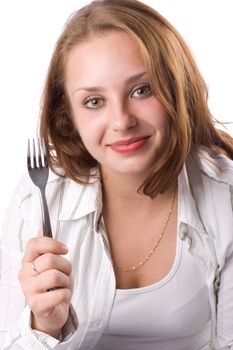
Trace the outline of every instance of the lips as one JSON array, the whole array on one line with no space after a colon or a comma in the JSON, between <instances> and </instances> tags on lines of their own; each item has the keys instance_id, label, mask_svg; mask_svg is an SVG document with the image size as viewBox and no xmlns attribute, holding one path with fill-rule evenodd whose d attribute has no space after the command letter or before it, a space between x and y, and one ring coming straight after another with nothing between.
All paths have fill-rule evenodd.
<instances>
[{"instance_id":1,"label":"lips","mask_svg":"<svg viewBox=\"0 0 233 350\"><path fill-rule=\"evenodd\" d=\"M149 137L150 136L146 136L146 137L133 138L126 140L121 140L113 143L109 145L109 146L113 151L121 153L131 153L136 151L143 147L146 144Z\"/></svg>"}]
</instances>

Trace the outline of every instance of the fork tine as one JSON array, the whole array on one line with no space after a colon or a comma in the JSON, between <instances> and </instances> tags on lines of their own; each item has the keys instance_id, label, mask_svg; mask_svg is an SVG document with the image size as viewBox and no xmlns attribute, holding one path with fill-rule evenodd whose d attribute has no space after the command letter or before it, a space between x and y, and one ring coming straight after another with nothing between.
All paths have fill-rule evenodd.
<instances>
[{"instance_id":1,"label":"fork tine","mask_svg":"<svg viewBox=\"0 0 233 350\"><path fill-rule=\"evenodd\" d=\"M39 167L42 167L43 166L42 157L43 157L41 151L41 143L39 138L37 138L38 153L38 159Z\"/></svg>"},{"instance_id":2,"label":"fork tine","mask_svg":"<svg viewBox=\"0 0 233 350\"><path fill-rule=\"evenodd\" d=\"M32 141L33 145L33 149L32 153L33 163L34 168L38 167L37 166L36 152L35 143L34 137Z\"/></svg>"},{"instance_id":3,"label":"fork tine","mask_svg":"<svg viewBox=\"0 0 233 350\"><path fill-rule=\"evenodd\" d=\"M47 167L48 167L48 163L47 150L46 150L44 138L42 138L41 141L42 150L44 158L44 166Z\"/></svg>"},{"instance_id":4,"label":"fork tine","mask_svg":"<svg viewBox=\"0 0 233 350\"><path fill-rule=\"evenodd\" d=\"M38 138L30 140L29 138L28 142L27 159L28 173L34 185L37 186L40 191L42 208L42 223L44 236L51 237L52 239L52 232L47 201L46 198L46 192L45 192L49 174L48 162L47 161L46 150L44 142Z\"/></svg>"},{"instance_id":5,"label":"fork tine","mask_svg":"<svg viewBox=\"0 0 233 350\"><path fill-rule=\"evenodd\" d=\"M31 159L30 144L30 140L28 139L27 154L27 166L30 170L32 168Z\"/></svg>"}]
</instances>

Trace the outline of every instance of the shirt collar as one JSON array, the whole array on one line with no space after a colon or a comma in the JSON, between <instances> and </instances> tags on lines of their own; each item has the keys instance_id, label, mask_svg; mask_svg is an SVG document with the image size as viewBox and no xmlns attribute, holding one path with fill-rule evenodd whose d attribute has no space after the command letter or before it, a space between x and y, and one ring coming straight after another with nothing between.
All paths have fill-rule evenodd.
<instances>
[{"instance_id":1,"label":"shirt collar","mask_svg":"<svg viewBox=\"0 0 233 350\"><path fill-rule=\"evenodd\" d=\"M91 178L89 185L80 185L69 179L65 179L64 186L61 196L63 196L59 220L65 221L78 219L94 212L94 220L95 226L98 230L99 223L102 211L102 188L100 179L95 179ZM200 230L205 231L205 229L200 216L198 208L198 204L195 198L190 180L192 174L188 173L186 164L184 164L182 169L178 178L179 218L179 222L192 227L200 231ZM206 174L208 176L214 178L219 181L224 180L221 178L222 174L222 169L215 166L214 161L217 162L206 152L200 157L201 161L199 165L201 168L196 170ZM210 160L210 162L206 162L208 157ZM232 163L230 167L232 172ZM189 157L189 161L193 157Z\"/></svg>"},{"instance_id":2,"label":"shirt collar","mask_svg":"<svg viewBox=\"0 0 233 350\"><path fill-rule=\"evenodd\" d=\"M187 225L192 227L205 234L213 234L208 226L207 228L201 218L206 214L200 212L200 205L199 200L203 201L204 192L208 189L204 186L203 176L210 179L214 185L215 182L229 185L233 185L232 177L233 169L233 162L225 156L221 154L216 154L204 148L197 153L192 152L183 167L178 180L180 190L180 221Z\"/></svg>"},{"instance_id":3,"label":"shirt collar","mask_svg":"<svg viewBox=\"0 0 233 350\"><path fill-rule=\"evenodd\" d=\"M178 205L179 211L178 215L180 224L188 226L193 228L199 231L204 229L198 210L198 204L195 199L193 193L192 188L191 186L186 164L184 164L182 169L178 178L178 193L179 203Z\"/></svg>"},{"instance_id":4,"label":"shirt collar","mask_svg":"<svg viewBox=\"0 0 233 350\"><path fill-rule=\"evenodd\" d=\"M62 185L60 199L60 208L59 221L67 221L79 219L90 214L94 212L94 220L97 227L102 210L102 188L100 179L95 179L91 177L88 185L82 185L75 182L69 179L65 179Z\"/></svg>"},{"instance_id":5,"label":"shirt collar","mask_svg":"<svg viewBox=\"0 0 233 350\"><path fill-rule=\"evenodd\" d=\"M97 231L102 211L102 188L100 179L92 180L93 182L87 185L81 185L69 179L65 179L63 183L63 187L61 190L61 209L59 217L59 221L67 221L79 219L92 213L94 213L94 222ZM196 202L191 192L189 180L185 163L184 165L178 179L179 217L179 221L200 230L202 226L198 213Z\"/></svg>"}]
</instances>

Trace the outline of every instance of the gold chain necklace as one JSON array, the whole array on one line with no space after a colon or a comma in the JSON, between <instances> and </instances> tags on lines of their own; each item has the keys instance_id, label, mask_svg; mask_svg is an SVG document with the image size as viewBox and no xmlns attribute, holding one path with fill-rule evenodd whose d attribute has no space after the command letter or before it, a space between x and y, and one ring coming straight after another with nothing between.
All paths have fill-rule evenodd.
<instances>
[{"instance_id":1,"label":"gold chain necklace","mask_svg":"<svg viewBox=\"0 0 233 350\"><path fill-rule=\"evenodd\" d=\"M116 270L118 272L128 272L136 270L142 267L150 258L155 251L163 237L168 225L173 209L176 190L175 190L173 195L172 200L171 206L166 220L161 233L153 248L145 258L140 262L136 265L131 267L123 268L119 267L116 265L114 265L114 270Z\"/></svg>"}]
</instances>

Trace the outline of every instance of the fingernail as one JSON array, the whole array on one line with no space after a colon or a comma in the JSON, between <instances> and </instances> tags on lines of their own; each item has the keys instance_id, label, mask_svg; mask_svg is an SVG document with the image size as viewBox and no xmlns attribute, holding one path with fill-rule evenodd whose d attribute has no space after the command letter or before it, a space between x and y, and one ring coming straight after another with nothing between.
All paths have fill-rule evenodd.
<instances>
[{"instance_id":1,"label":"fingernail","mask_svg":"<svg viewBox=\"0 0 233 350\"><path fill-rule=\"evenodd\" d=\"M67 244L66 246L64 243L61 243L63 248L66 250L68 250Z\"/></svg>"}]
</instances>

